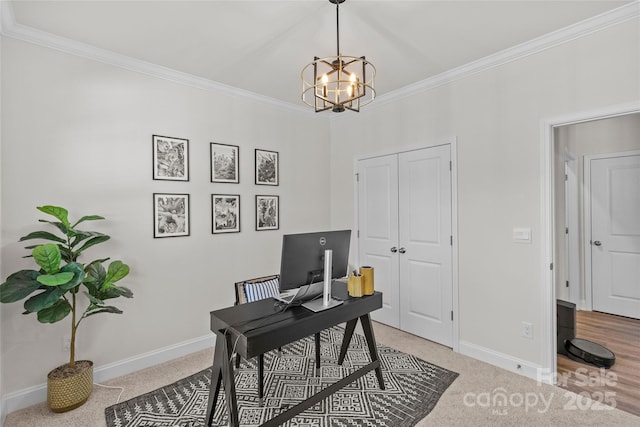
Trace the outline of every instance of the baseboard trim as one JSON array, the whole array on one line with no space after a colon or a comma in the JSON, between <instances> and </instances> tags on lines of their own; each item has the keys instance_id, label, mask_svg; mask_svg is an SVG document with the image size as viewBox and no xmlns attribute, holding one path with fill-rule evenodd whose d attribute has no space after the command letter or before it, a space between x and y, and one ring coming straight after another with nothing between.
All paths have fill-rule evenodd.
<instances>
[{"instance_id":1,"label":"baseboard trim","mask_svg":"<svg viewBox=\"0 0 640 427\"><path fill-rule=\"evenodd\" d=\"M153 351L94 368L94 382L100 383L178 358L198 351L215 347L215 335L210 334ZM0 425L3 425L6 414L46 401L47 397L47 385L45 383L8 394L1 399Z\"/></svg>"},{"instance_id":2,"label":"baseboard trim","mask_svg":"<svg viewBox=\"0 0 640 427\"><path fill-rule=\"evenodd\" d=\"M460 341L459 353L504 369L544 383L554 384L552 378L543 373L542 366L502 353L465 341Z\"/></svg>"}]
</instances>

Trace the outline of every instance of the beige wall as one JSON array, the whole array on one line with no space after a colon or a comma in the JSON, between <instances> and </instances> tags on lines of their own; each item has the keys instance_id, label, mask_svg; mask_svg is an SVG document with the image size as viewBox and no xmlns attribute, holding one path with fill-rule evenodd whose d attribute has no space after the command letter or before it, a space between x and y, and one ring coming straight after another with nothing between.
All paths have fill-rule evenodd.
<instances>
[{"instance_id":1,"label":"beige wall","mask_svg":"<svg viewBox=\"0 0 640 427\"><path fill-rule=\"evenodd\" d=\"M32 267L18 238L41 226L36 221L44 216L35 208L46 203L67 206L74 219L86 214L101 214L109 220L90 224L98 230L111 235L113 239L87 256L105 255L128 262L132 273L122 282L133 290L135 298L116 303L125 311L123 315L98 315L85 320L79 331L78 358L92 358L97 368L210 334L208 312L234 303L233 282L279 271L282 233L329 228L328 139L328 118L309 113L299 113L257 102L189 87L6 38L2 50L2 249L2 278L17 270ZM67 361L67 354L62 348L62 337L68 333L68 321L52 325L40 325L33 315L23 317L21 303L2 305L1 329L3 378L2 395L45 383L46 371ZM190 139L190 182L152 181L152 133ZM153 239L152 196L154 192L190 193L191 201L191 236ZM214 184L210 182L209 142L240 145L240 184ZM211 193L241 194L241 230L240 234L211 235ZM254 185L254 148L273 150L280 153L280 184L277 188ZM254 198L256 194L280 195L281 230L255 232Z\"/></svg>"},{"instance_id":2,"label":"beige wall","mask_svg":"<svg viewBox=\"0 0 640 427\"><path fill-rule=\"evenodd\" d=\"M423 144L433 144L451 137L457 137L458 182L459 306L460 351L467 354L482 354L486 360L508 360L504 367L515 369L516 360L535 367L544 363L546 346L542 339L544 279L544 232L541 228L544 219L543 194L543 149L542 120L613 105L636 102L640 99L640 28L638 18L613 27L448 84L391 102L372 104L365 114L340 117L332 121L331 144L331 196L333 209L332 224L346 226L354 222L354 190L351 184L355 158L401 147ZM512 237L513 227L531 227L532 244L513 243ZM521 337L521 321L532 322L534 335L532 340Z\"/></svg>"}]
</instances>

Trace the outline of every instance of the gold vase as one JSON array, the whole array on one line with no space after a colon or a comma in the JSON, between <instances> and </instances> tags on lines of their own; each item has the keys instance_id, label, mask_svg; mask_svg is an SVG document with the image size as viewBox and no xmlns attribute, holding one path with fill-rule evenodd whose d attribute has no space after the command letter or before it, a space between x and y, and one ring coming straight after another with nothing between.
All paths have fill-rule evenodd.
<instances>
[{"instance_id":1,"label":"gold vase","mask_svg":"<svg viewBox=\"0 0 640 427\"><path fill-rule=\"evenodd\" d=\"M77 361L75 365L89 365L75 373L69 376L58 377L55 373L65 369L69 364L63 365L49 372L47 379L47 402L48 406L52 411L60 413L72 410L80 406L86 402L91 394L93 386L93 363L90 361Z\"/></svg>"},{"instance_id":2,"label":"gold vase","mask_svg":"<svg viewBox=\"0 0 640 427\"><path fill-rule=\"evenodd\" d=\"M371 295L375 293L374 286L374 271L373 267L367 266L361 266L360 269L360 273L363 278L362 280L363 292L364 295Z\"/></svg>"}]
</instances>

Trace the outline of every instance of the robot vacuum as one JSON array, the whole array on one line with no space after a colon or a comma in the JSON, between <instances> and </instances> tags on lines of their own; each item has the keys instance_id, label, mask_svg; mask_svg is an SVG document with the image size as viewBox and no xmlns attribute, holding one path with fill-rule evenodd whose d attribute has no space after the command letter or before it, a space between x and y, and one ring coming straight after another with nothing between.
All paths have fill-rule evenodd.
<instances>
[{"instance_id":1,"label":"robot vacuum","mask_svg":"<svg viewBox=\"0 0 640 427\"><path fill-rule=\"evenodd\" d=\"M615 354L603 346L599 344L583 339L577 338L565 340L565 348L567 356L573 360L580 362L583 362L604 368L609 368L615 364Z\"/></svg>"}]
</instances>

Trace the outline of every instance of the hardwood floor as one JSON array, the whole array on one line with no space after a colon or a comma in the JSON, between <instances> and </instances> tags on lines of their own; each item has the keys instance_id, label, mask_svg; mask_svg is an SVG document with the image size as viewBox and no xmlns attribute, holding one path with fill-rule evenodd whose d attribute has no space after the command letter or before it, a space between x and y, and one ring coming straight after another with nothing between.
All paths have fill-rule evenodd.
<instances>
[{"instance_id":1,"label":"hardwood floor","mask_svg":"<svg viewBox=\"0 0 640 427\"><path fill-rule=\"evenodd\" d=\"M583 396L588 396L594 400L609 404L627 412L640 416L640 320L634 319L598 312L578 311L576 315L576 337L588 340L602 345L612 351L616 357L615 364L609 369L600 368L587 364L574 361L562 355L558 355L557 361L558 373L558 386L570 390ZM576 400L576 405L579 410L581 402Z\"/></svg>"}]
</instances>

